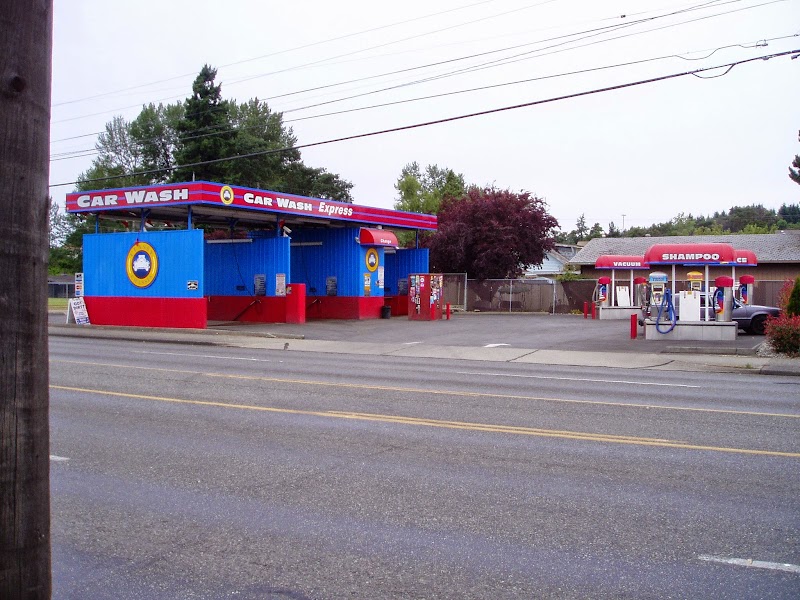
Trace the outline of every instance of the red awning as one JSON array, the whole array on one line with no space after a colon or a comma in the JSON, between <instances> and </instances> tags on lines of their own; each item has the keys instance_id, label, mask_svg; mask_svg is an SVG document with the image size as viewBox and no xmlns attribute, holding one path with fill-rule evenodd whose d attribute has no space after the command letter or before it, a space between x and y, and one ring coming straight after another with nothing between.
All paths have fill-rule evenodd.
<instances>
[{"instance_id":1,"label":"red awning","mask_svg":"<svg viewBox=\"0 0 800 600\"><path fill-rule=\"evenodd\" d=\"M758 265L757 258L753 251L747 250L735 249L736 262L736 266L753 266L753 267Z\"/></svg>"},{"instance_id":2,"label":"red awning","mask_svg":"<svg viewBox=\"0 0 800 600\"><path fill-rule=\"evenodd\" d=\"M398 247L399 245L397 238L394 233L383 229L367 228L361 228L359 235L359 243L363 245L372 245Z\"/></svg>"},{"instance_id":3,"label":"red awning","mask_svg":"<svg viewBox=\"0 0 800 600\"><path fill-rule=\"evenodd\" d=\"M697 244L656 244L650 247L644 256L645 262L651 265L661 264L692 265L733 265L736 261L736 255L734 249L730 244L722 243L701 243Z\"/></svg>"},{"instance_id":4,"label":"red awning","mask_svg":"<svg viewBox=\"0 0 800 600\"><path fill-rule=\"evenodd\" d=\"M600 269L645 269L649 268L642 256L622 255L600 255L595 262L595 268Z\"/></svg>"}]
</instances>

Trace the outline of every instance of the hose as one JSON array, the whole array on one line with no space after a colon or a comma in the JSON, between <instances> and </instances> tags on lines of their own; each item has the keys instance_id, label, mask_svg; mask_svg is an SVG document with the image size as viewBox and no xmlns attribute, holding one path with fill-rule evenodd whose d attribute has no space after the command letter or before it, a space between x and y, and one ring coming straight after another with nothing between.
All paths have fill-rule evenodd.
<instances>
[{"instance_id":1,"label":"hose","mask_svg":"<svg viewBox=\"0 0 800 600\"><path fill-rule=\"evenodd\" d=\"M666 289L663 295L661 304L660 304L656 320L656 331L662 334L666 334L670 332L675 328L677 321L670 289ZM662 330L661 325L661 321L665 306L667 308L670 325L668 329Z\"/></svg>"}]
</instances>

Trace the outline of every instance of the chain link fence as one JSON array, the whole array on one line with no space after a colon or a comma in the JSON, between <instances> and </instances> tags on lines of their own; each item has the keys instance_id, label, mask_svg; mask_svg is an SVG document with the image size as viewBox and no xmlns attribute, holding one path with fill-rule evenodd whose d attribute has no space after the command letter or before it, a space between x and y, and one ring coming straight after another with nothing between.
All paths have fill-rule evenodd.
<instances>
[{"instance_id":1,"label":"chain link fence","mask_svg":"<svg viewBox=\"0 0 800 600\"><path fill-rule=\"evenodd\" d=\"M489 312L533 312L558 313L583 312L584 302L591 302L597 281L593 279L562 281L547 278L527 279L497 279L480 281L466 278L466 274L443 274L443 301L450 304L453 310ZM784 281L757 281L753 297L753 304L776 306L778 301L778 294ZM676 292L687 288L686 282L678 281L676 285ZM623 281L619 285L627 285Z\"/></svg>"},{"instance_id":2,"label":"chain link fence","mask_svg":"<svg viewBox=\"0 0 800 600\"><path fill-rule=\"evenodd\" d=\"M583 301L591 299L596 280L585 280L561 282L545 278L529 279L499 279L482 281L467 279L466 274L449 273L443 275L443 301L450 304L453 309L465 311L500 312L531 312L568 313L572 311L583 312Z\"/></svg>"}]
</instances>

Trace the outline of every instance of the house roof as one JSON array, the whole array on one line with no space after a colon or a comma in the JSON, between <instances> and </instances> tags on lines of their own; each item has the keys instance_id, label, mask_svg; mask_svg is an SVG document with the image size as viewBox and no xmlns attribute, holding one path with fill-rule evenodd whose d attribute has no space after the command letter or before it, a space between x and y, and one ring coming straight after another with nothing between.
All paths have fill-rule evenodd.
<instances>
[{"instance_id":1,"label":"house roof","mask_svg":"<svg viewBox=\"0 0 800 600\"><path fill-rule=\"evenodd\" d=\"M600 255L643 255L654 244L685 244L728 243L736 249L750 250L755 253L759 264L770 263L800 263L800 231L788 231L770 234L670 236L626 238L593 238L571 259L570 264L593 266Z\"/></svg>"}]
</instances>

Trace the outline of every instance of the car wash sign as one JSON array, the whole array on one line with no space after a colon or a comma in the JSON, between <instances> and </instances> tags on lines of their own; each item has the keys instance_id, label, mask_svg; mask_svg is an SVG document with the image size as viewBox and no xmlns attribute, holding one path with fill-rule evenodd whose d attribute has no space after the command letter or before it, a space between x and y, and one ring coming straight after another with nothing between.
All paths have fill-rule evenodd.
<instances>
[{"instance_id":1,"label":"car wash sign","mask_svg":"<svg viewBox=\"0 0 800 600\"><path fill-rule=\"evenodd\" d=\"M254 213L273 213L279 215L293 215L323 221L349 221L390 227L394 226L427 230L437 230L437 216L353 204L349 203L203 181L191 182L118 189L101 190L67 194L66 207L68 213L112 213L116 211L129 213L133 210L149 211L150 218L157 219L165 217L165 213L159 213L159 208L179 205L195 207L199 215L205 207L211 207L219 215L218 209L225 208L237 209L239 218L247 211ZM175 210L169 214L169 220L174 220Z\"/></svg>"},{"instance_id":2,"label":"car wash sign","mask_svg":"<svg viewBox=\"0 0 800 600\"><path fill-rule=\"evenodd\" d=\"M96 210L126 208L146 208L161 204L171 204L188 202L190 198L191 186L185 184L177 186L161 186L154 188L145 188L101 191L78 194L67 194L66 209L71 212L85 210Z\"/></svg>"},{"instance_id":3,"label":"car wash sign","mask_svg":"<svg viewBox=\"0 0 800 600\"><path fill-rule=\"evenodd\" d=\"M735 249L729 244L721 243L707 243L705 244L656 244L650 247L644 257L645 262L649 264L702 265L723 265L736 263Z\"/></svg>"},{"instance_id":4,"label":"car wash sign","mask_svg":"<svg viewBox=\"0 0 800 600\"><path fill-rule=\"evenodd\" d=\"M602 255L595 261L595 268L600 269L610 269L614 270L621 269L647 269L648 265L644 261L643 256L623 255Z\"/></svg>"}]
</instances>

